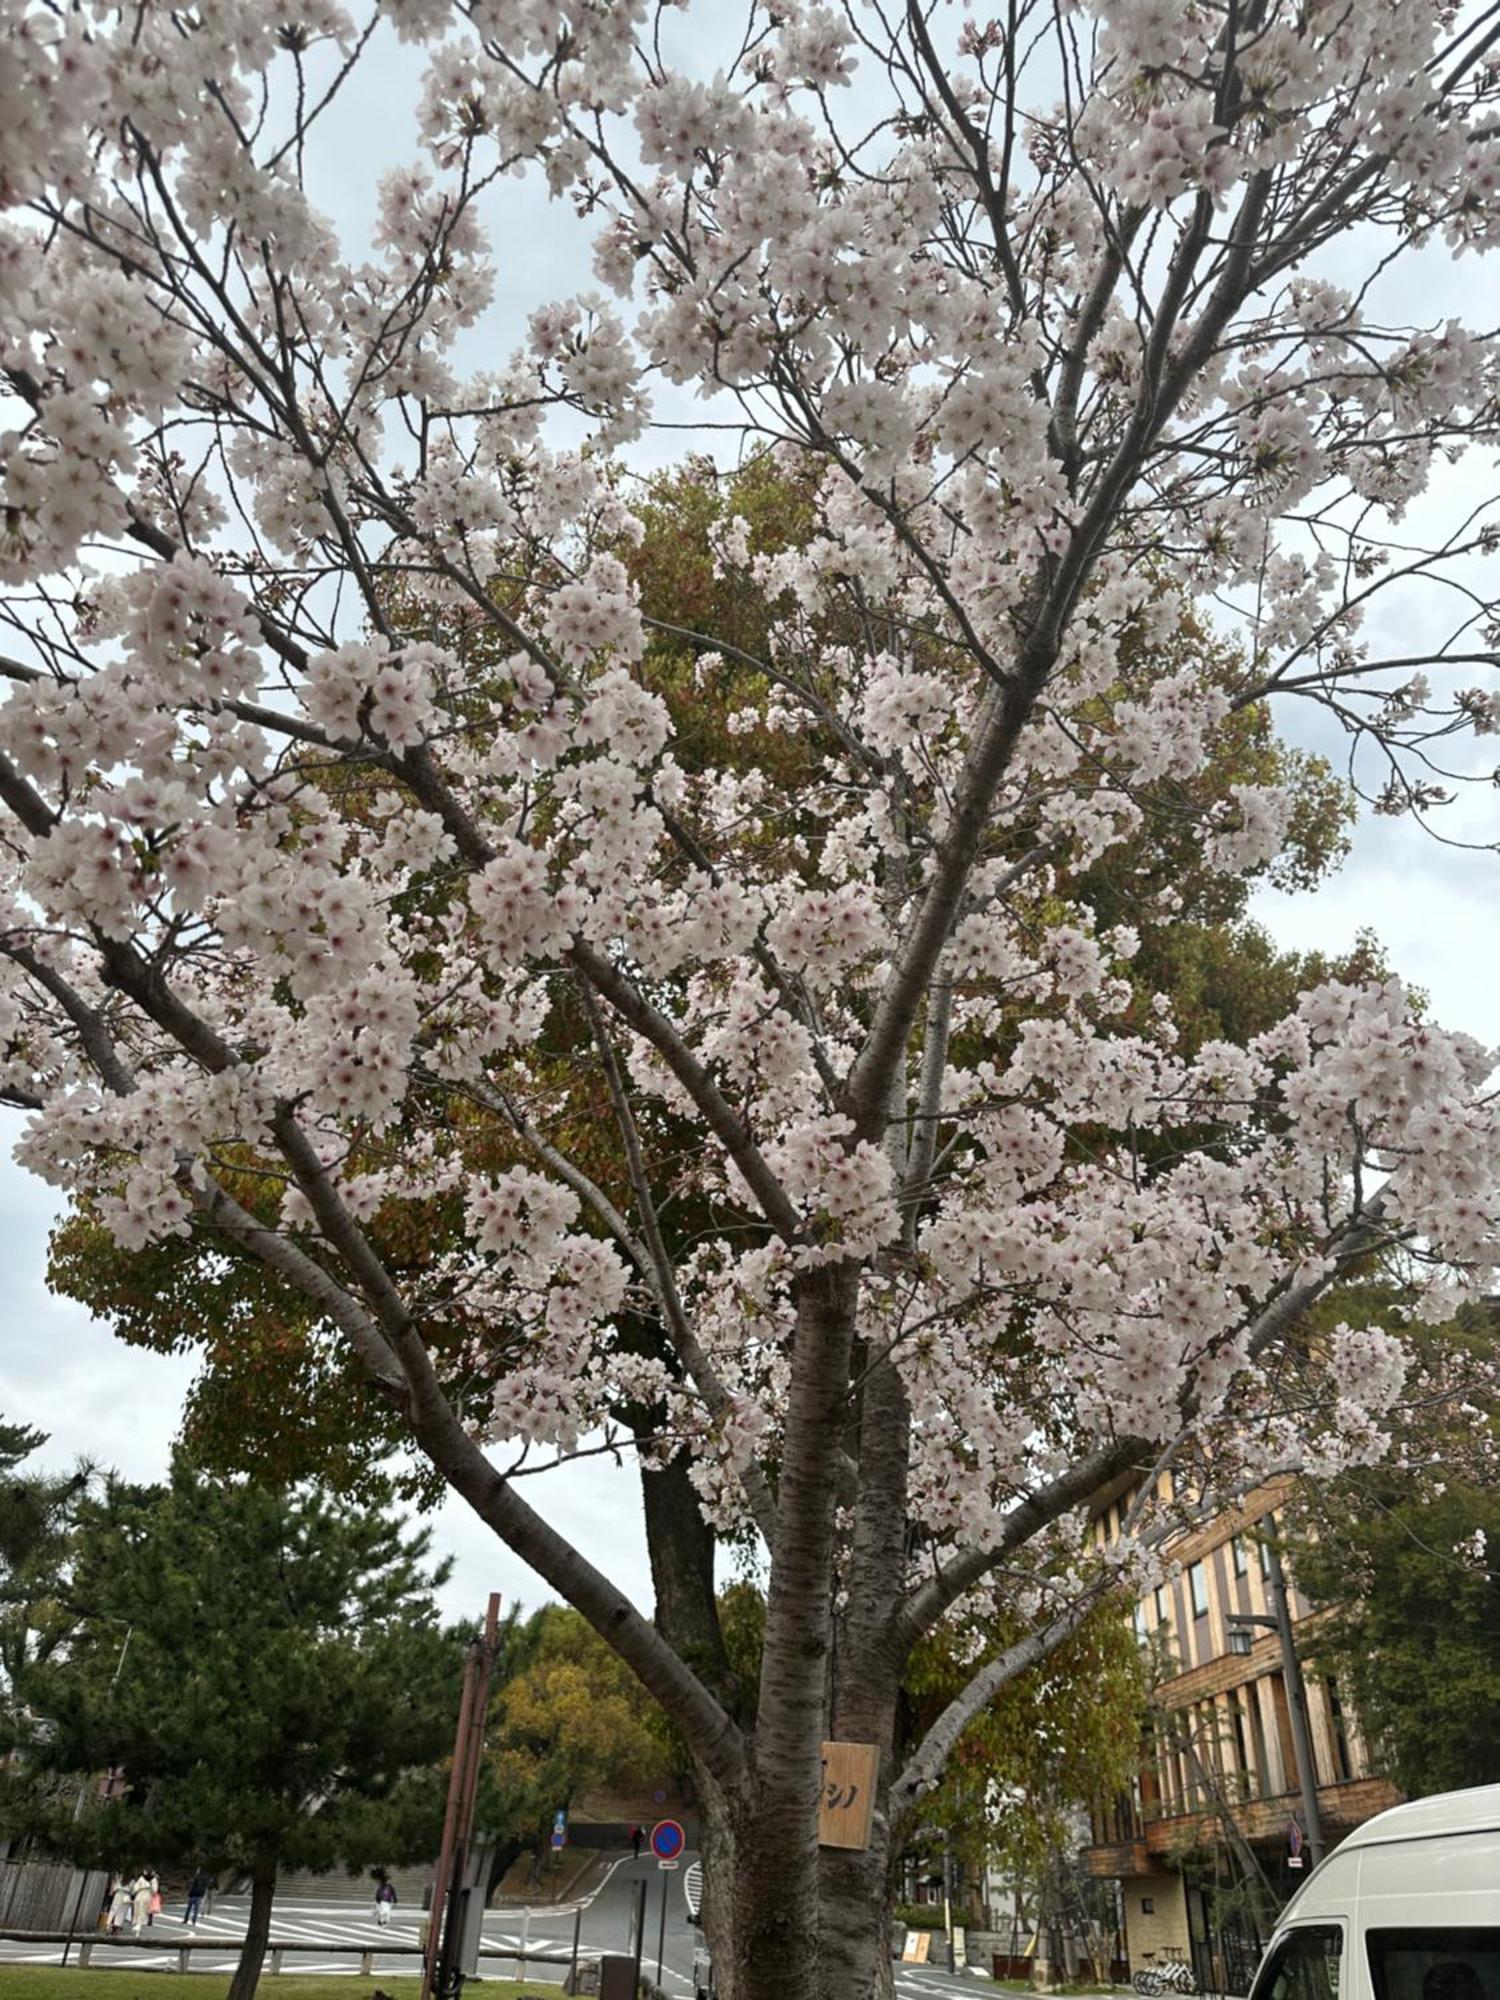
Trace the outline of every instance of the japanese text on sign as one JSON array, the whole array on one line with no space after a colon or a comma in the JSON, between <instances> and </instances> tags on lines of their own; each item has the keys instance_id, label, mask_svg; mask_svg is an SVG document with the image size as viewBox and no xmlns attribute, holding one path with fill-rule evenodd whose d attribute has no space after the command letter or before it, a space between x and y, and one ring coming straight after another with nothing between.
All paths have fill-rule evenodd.
<instances>
[{"instance_id":1,"label":"japanese text on sign","mask_svg":"<svg viewBox=\"0 0 1500 2000\"><path fill-rule=\"evenodd\" d=\"M864 1851L869 1845L879 1753L876 1745L825 1741L822 1747L822 1789L819 1808L819 1845Z\"/></svg>"}]
</instances>

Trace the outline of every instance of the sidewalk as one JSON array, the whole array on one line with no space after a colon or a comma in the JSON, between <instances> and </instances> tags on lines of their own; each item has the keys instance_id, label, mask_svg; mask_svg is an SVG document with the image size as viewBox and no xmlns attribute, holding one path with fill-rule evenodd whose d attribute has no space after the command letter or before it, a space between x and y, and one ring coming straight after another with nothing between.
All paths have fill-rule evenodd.
<instances>
[{"instance_id":1,"label":"sidewalk","mask_svg":"<svg viewBox=\"0 0 1500 2000\"><path fill-rule=\"evenodd\" d=\"M545 1859L538 1881L532 1881L533 1857L529 1854L519 1857L494 1891L488 1906L492 1908L558 1907L579 1902L595 1889L619 1854L601 1849L564 1849L560 1855L550 1855Z\"/></svg>"}]
</instances>

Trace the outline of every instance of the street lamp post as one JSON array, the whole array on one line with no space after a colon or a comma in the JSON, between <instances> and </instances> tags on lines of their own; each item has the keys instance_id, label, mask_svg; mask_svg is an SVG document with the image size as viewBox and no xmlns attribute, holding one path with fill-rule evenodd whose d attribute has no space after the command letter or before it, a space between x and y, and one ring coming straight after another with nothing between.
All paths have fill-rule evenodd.
<instances>
[{"instance_id":1,"label":"street lamp post","mask_svg":"<svg viewBox=\"0 0 1500 2000\"><path fill-rule=\"evenodd\" d=\"M1278 1635L1308 1847L1314 1868L1323 1859L1324 1849L1306 1687L1295 1650L1284 1571L1274 1542L1264 1542L1268 1596L1275 1614L1227 1613L1225 1619L1231 1652L1243 1657L1250 1652L1252 1641L1249 1627L1273 1629Z\"/></svg>"}]
</instances>

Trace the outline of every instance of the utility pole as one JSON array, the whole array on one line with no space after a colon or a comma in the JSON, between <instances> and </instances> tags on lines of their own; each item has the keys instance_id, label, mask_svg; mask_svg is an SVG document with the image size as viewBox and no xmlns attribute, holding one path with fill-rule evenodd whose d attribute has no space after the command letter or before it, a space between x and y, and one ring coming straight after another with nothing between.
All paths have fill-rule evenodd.
<instances>
[{"instance_id":1,"label":"utility pole","mask_svg":"<svg viewBox=\"0 0 1500 2000\"><path fill-rule=\"evenodd\" d=\"M1295 1649L1283 1567L1274 1541L1268 1540L1265 1545L1267 1555L1268 1587L1279 1638L1295 1754L1298 1766L1307 1845L1314 1868L1321 1862L1324 1852L1306 1687Z\"/></svg>"},{"instance_id":2,"label":"utility pole","mask_svg":"<svg viewBox=\"0 0 1500 2000\"><path fill-rule=\"evenodd\" d=\"M450 1990L462 1923L461 1893L468 1861L490 1686L496 1656L500 1596L490 1594L482 1634L471 1642L467 1652L454 1755L423 1963L421 2000L445 2000Z\"/></svg>"},{"instance_id":3,"label":"utility pole","mask_svg":"<svg viewBox=\"0 0 1500 2000\"><path fill-rule=\"evenodd\" d=\"M1322 1860L1325 1849L1318 1804L1316 1768L1314 1761L1306 1687L1295 1648L1284 1570L1273 1538L1268 1530L1261 1545L1264 1554L1267 1591L1274 1615L1228 1612L1224 1616L1232 1652L1248 1655L1252 1642L1249 1627L1262 1627L1277 1632L1304 1821L1306 1842L1314 1868Z\"/></svg>"}]
</instances>

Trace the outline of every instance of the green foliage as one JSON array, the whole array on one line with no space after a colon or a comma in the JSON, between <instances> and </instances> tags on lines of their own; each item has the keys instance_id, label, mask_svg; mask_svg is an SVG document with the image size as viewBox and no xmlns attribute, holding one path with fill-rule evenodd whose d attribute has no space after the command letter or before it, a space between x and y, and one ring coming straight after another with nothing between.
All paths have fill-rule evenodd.
<instances>
[{"instance_id":1,"label":"green foliage","mask_svg":"<svg viewBox=\"0 0 1500 2000\"><path fill-rule=\"evenodd\" d=\"M78 1860L118 1867L140 1863L265 1872L267 1865L314 1868L425 1858L436 1850L443 1794L439 1763L451 1745L461 1659L460 1642L439 1629L431 1590L444 1574L426 1567L427 1541L386 1510L364 1510L305 1491L278 1491L205 1477L179 1459L165 1488L110 1485L80 1508L72 1596L82 1620L72 1646L26 1676L24 1694L45 1723L32 1750L39 1769L80 1775L119 1767L129 1788L123 1797L53 1814L37 1803L38 1829Z\"/></svg>"},{"instance_id":2,"label":"green foliage","mask_svg":"<svg viewBox=\"0 0 1500 2000\"><path fill-rule=\"evenodd\" d=\"M17 1425L0 1421L0 1475L9 1475L29 1456L46 1442L46 1434L26 1425Z\"/></svg>"},{"instance_id":3,"label":"green foliage","mask_svg":"<svg viewBox=\"0 0 1500 2000\"><path fill-rule=\"evenodd\" d=\"M924 1821L947 1828L954 1855L976 1870L988 1860L1018 1882L1036 1883L1070 1841L1070 1821L1078 1808L1113 1797L1131 1779L1138 1761L1145 1697L1141 1658L1132 1628L1118 1601L1106 1600L1086 1623L1040 1665L1006 1684L960 1739L939 1790L924 1804ZM905 1733L916 1741L980 1668L1021 1635L1017 1629L943 1627L914 1652L903 1689L907 1709Z\"/></svg>"},{"instance_id":4,"label":"green foliage","mask_svg":"<svg viewBox=\"0 0 1500 2000\"><path fill-rule=\"evenodd\" d=\"M1468 1478L1416 1479L1397 1470L1373 1470L1342 1480L1318 1509L1318 1540L1299 1543L1292 1556L1297 1582L1323 1611L1308 1655L1311 1669L1331 1675L1375 1748L1378 1766L1412 1796L1500 1781L1500 1489ZM1475 1548L1476 1533L1484 1537L1486 1553Z\"/></svg>"},{"instance_id":5,"label":"green foliage","mask_svg":"<svg viewBox=\"0 0 1500 2000\"><path fill-rule=\"evenodd\" d=\"M495 1690L478 1821L516 1849L545 1847L556 1811L570 1809L592 1790L612 1786L636 1792L651 1788L668 1770L661 1734L648 1721L648 1706L634 1677L574 1610L548 1605L533 1615L520 1639L528 1659Z\"/></svg>"},{"instance_id":6,"label":"green foliage","mask_svg":"<svg viewBox=\"0 0 1500 2000\"><path fill-rule=\"evenodd\" d=\"M66 1589L77 1508L92 1475L87 1465L61 1478L18 1470L47 1439L31 1427L0 1423L0 1755L16 1747L26 1719L16 1688L34 1665L46 1661L68 1638L77 1622Z\"/></svg>"},{"instance_id":7,"label":"green foliage","mask_svg":"<svg viewBox=\"0 0 1500 2000\"><path fill-rule=\"evenodd\" d=\"M85 1205L63 1219L49 1245L48 1285L107 1321L126 1343L163 1354L198 1350L205 1358L185 1409L183 1437L197 1462L227 1475L252 1475L268 1485L290 1485L306 1478L376 1505L392 1488L376 1468L404 1437L398 1418L373 1390L344 1347L318 1326L307 1305L246 1252L202 1235L169 1238L138 1251L124 1253ZM271 1218L266 1185L249 1174L234 1189L246 1206ZM434 1489L430 1478L396 1488L405 1498L423 1497Z\"/></svg>"}]
</instances>

